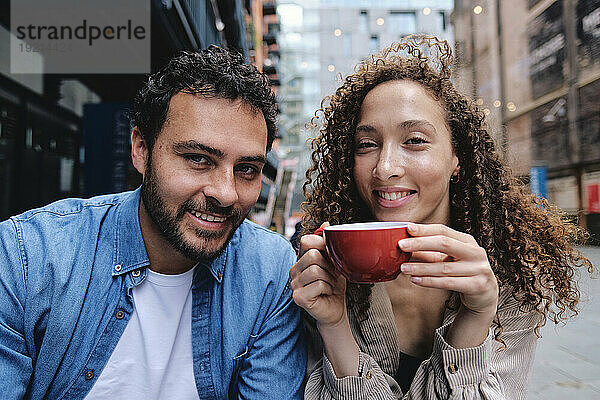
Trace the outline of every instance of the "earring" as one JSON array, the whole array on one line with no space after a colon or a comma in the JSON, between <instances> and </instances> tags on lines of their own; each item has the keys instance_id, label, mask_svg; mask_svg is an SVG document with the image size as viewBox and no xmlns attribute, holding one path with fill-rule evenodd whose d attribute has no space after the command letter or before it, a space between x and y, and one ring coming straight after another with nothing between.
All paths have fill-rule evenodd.
<instances>
[{"instance_id":1,"label":"earring","mask_svg":"<svg viewBox=\"0 0 600 400\"><path fill-rule=\"evenodd\" d=\"M460 178L459 173L455 173L457 174L453 174L450 179L450 182L454 184L458 183L460 180Z\"/></svg>"}]
</instances>

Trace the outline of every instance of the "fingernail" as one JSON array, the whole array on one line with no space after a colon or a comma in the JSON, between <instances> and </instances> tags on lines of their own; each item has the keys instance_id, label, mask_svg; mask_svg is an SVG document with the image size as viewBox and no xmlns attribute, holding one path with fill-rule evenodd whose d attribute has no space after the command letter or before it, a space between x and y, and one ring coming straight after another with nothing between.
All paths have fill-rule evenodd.
<instances>
[{"instance_id":1,"label":"fingernail","mask_svg":"<svg viewBox=\"0 0 600 400\"><path fill-rule=\"evenodd\" d=\"M408 247L410 243L410 240L406 239L402 239L398 241L398 243L399 247L404 248Z\"/></svg>"},{"instance_id":2,"label":"fingernail","mask_svg":"<svg viewBox=\"0 0 600 400\"><path fill-rule=\"evenodd\" d=\"M402 264L401 267L401 271L404 273L408 273L412 272L413 269L411 265L407 264Z\"/></svg>"},{"instance_id":3,"label":"fingernail","mask_svg":"<svg viewBox=\"0 0 600 400\"><path fill-rule=\"evenodd\" d=\"M422 280L422 278L420 277L413 276L410 278L412 282L416 283L420 283Z\"/></svg>"}]
</instances>

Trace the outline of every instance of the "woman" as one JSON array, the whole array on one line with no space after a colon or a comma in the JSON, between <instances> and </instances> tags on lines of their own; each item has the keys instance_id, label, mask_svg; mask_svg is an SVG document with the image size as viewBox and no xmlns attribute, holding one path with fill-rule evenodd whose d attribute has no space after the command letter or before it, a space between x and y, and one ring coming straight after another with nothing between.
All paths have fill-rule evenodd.
<instances>
[{"instance_id":1,"label":"woman","mask_svg":"<svg viewBox=\"0 0 600 400\"><path fill-rule=\"evenodd\" d=\"M526 399L527 381L533 360L538 328L549 318L557 322L576 312L579 293L573 277L576 268L592 264L571 245L584 240L584 234L577 226L567 223L559 211L525 191L509 174L494 149L494 143L484 125L483 113L465 96L456 91L450 80L451 51L447 43L431 38L411 38L360 64L323 106L324 123L319 135L313 142L313 165L307 173L305 221L298 262L289 270L294 301L308 313L310 366L305 398L406 399ZM370 285L348 284L325 257L323 238L310 233L323 224L375 221L412 221L409 231L412 237L399 242L400 249L413 252L413 258L401 267L402 273L394 281Z\"/></svg>"}]
</instances>

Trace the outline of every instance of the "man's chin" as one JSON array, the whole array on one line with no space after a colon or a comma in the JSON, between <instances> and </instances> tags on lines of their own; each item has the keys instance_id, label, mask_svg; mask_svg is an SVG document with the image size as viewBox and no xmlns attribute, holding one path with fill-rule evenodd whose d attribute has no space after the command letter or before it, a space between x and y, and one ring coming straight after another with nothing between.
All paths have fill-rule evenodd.
<instances>
[{"instance_id":1,"label":"man's chin","mask_svg":"<svg viewBox=\"0 0 600 400\"><path fill-rule=\"evenodd\" d=\"M233 235L234 230L224 230L222 231L209 231L211 234L197 232L185 238L175 246L180 253L194 261L198 261L209 262L221 255Z\"/></svg>"}]
</instances>

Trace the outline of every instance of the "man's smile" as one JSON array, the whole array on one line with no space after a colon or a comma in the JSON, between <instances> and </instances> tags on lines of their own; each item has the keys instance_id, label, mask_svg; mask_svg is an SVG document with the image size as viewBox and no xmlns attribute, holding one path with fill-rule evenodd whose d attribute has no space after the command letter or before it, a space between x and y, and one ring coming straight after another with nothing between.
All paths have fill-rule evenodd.
<instances>
[{"instance_id":1,"label":"man's smile","mask_svg":"<svg viewBox=\"0 0 600 400\"><path fill-rule=\"evenodd\" d=\"M225 227L228 221L228 217L220 215L211 214L204 212L192 210L188 210L188 213L192 218L197 226L202 229L210 231L222 231Z\"/></svg>"},{"instance_id":2,"label":"man's smile","mask_svg":"<svg viewBox=\"0 0 600 400\"><path fill-rule=\"evenodd\" d=\"M207 213L203 213L198 211L190 210L190 213L199 219L207 222L211 222L220 223L226 221L227 218L225 217L213 215Z\"/></svg>"}]
</instances>

